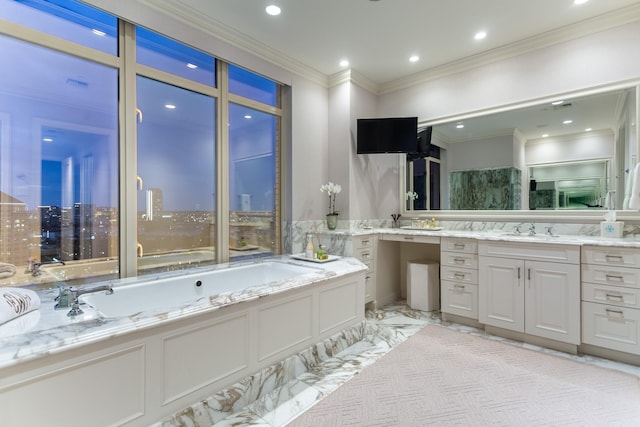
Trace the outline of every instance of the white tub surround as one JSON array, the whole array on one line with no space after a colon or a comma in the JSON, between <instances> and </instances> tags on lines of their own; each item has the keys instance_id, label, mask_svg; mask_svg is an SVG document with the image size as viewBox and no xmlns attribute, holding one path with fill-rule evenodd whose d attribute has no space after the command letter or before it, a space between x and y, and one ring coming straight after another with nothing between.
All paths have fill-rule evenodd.
<instances>
[{"instance_id":1,"label":"white tub surround","mask_svg":"<svg viewBox=\"0 0 640 427\"><path fill-rule=\"evenodd\" d=\"M68 309L53 310L56 289L39 293L42 303L40 309L22 316L25 325L21 331L0 327L0 405L3 409L3 425L148 425L172 414L262 369L273 365L331 336L360 324L364 318L364 278L366 267L356 259L344 258L322 265L299 261L283 256L244 265L218 266L190 270L187 276L184 271L140 279L149 284L148 292L172 292L182 286L196 288L179 290L178 294L204 291L199 299L179 302L172 293L164 296L171 299L164 308L151 298L147 308L142 297L137 312L134 301L140 298L135 279L113 281L114 296L120 294L133 311L123 316L118 306L106 306L96 299L92 301L106 313L112 311L113 317L105 317L87 304L81 306L85 313L72 318L67 316ZM208 290L216 281L234 285L240 281L226 275L239 267L238 279L245 273L252 277L281 268L283 275L264 278L261 284L251 283L248 289ZM61 402L56 395L73 404L73 409L58 418ZM91 301L90 293L79 298ZM33 411L33 402L38 402L38 411ZM207 283L207 277L213 277L213 284ZM268 266L254 270L255 265Z\"/></svg>"}]
</instances>

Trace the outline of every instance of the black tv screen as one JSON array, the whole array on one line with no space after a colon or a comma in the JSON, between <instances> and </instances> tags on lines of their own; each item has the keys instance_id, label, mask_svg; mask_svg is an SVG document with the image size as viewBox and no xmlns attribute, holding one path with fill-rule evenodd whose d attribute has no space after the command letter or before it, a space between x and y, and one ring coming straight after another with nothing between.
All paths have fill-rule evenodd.
<instances>
[{"instance_id":1,"label":"black tv screen","mask_svg":"<svg viewBox=\"0 0 640 427\"><path fill-rule=\"evenodd\" d=\"M420 130L417 135L417 146L416 153L421 154L428 154L431 148L432 128L433 127L429 126Z\"/></svg>"},{"instance_id":2,"label":"black tv screen","mask_svg":"<svg viewBox=\"0 0 640 427\"><path fill-rule=\"evenodd\" d=\"M416 152L417 148L417 117L398 117L396 118L366 118L357 120L357 154L394 153L409 153Z\"/></svg>"}]
</instances>

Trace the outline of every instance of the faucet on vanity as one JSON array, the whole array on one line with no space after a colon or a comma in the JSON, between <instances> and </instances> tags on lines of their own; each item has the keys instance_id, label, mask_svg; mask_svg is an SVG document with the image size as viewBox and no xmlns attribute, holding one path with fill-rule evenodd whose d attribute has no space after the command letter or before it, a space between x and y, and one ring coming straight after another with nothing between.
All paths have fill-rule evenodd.
<instances>
[{"instance_id":1,"label":"faucet on vanity","mask_svg":"<svg viewBox=\"0 0 640 427\"><path fill-rule=\"evenodd\" d=\"M46 262L36 262L34 258L29 258L28 263L27 272L31 273L34 277L38 276L42 274L40 267L43 265L58 264L65 265L65 262L56 258L52 258L52 261Z\"/></svg>"},{"instance_id":2,"label":"faucet on vanity","mask_svg":"<svg viewBox=\"0 0 640 427\"><path fill-rule=\"evenodd\" d=\"M536 234L535 225L536 224L532 222L529 227L529 236L535 236Z\"/></svg>"},{"instance_id":3,"label":"faucet on vanity","mask_svg":"<svg viewBox=\"0 0 640 427\"><path fill-rule=\"evenodd\" d=\"M79 296L89 293L104 291L108 295L113 294L113 289L110 283L106 285L103 285L85 289L79 289L71 287L58 286L59 292L58 296L55 299L57 302L53 309L71 308L67 315L70 317L74 317L84 312L79 306Z\"/></svg>"}]
</instances>

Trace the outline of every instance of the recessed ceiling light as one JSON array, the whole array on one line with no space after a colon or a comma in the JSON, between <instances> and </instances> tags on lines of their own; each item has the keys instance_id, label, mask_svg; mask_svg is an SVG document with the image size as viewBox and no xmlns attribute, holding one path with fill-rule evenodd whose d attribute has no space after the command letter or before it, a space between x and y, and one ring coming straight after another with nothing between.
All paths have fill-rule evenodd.
<instances>
[{"instance_id":1,"label":"recessed ceiling light","mask_svg":"<svg viewBox=\"0 0 640 427\"><path fill-rule=\"evenodd\" d=\"M195 69L199 67L198 66L194 64L190 63L187 63L187 67L191 69Z\"/></svg>"},{"instance_id":2,"label":"recessed ceiling light","mask_svg":"<svg viewBox=\"0 0 640 427\"><path fill-rule=\"evenodd\" d=\"M280 14L281 12L281 8L275 5L268 5L265 10L269 15L276 16Z\"/></svg>"},{"instance_id":3,"label":"recessed ceiling light","mask_svg":"<svg viewBox=\"0 0 640 427\"><path fill-rule=\"evenodd\" d=\"M588 132L592 131L592 128L586 128L585 131Z\"/></svg>"},{"instance_id":4,"label":"recessed ceiling light","mask_svg":"<svg viewBox=\"0 0 640 427\"><path fill-rule=\"evenodd\" d=\"M464 124L460 123L459 122L456 126L457 129L461 129L464 128Z\"/></svg>"},{"instance_id":5,"label":"recessed ceiling light","mask_svg":"<svg viewBox=\"0 0 640 427\"><path fill-rule=\"evenodd\" d=\"M98 36L105 36L106 34L106 33L97 29L92 29L92 33Z\"/></svg>"},{"instance_id":6,"label":"recessed ceiling light","mask_svg":"<svg viewBox=\"0 0 640 427\"><path fill-rule=\"evenodd\" d=\"M345 67L349 65L349 61L345 59L341 59L343 60L340 60L339 65L343 67Z\"/></svg>"},{"instance_id":7,"label":"recessed ceiling light","mask_svg":"<svg viewBox=\"0 0 640 427\"><path fill-rule=\"evenodd\" d=\"M413 55L409 57L409 61L412 62L416 62L420 60L418 59L420 59L418 55Z\"/></svg>"},{"instance_id":8,"label":"recessed ceiling light","mask_svg":"<svg viewBox=\"0 0 640 427\"><path fill-rule=\"evenodd\" d=\"M165 108L170 109L176 109L176 106L172 104L165 104Z\"/></svg>"},{"instance_id":9,"label":"recessed ceiling light","mask_svg":"<svg viewBox=\"0 0 640 427\"><path fill-rule=\"evenodd\" d=\"M560 105L565 101L561 100L558 100L560 101L555 101L550 104L552 105Z\"/></svg>"},{"instance_id":10,"label":"recessed ceiling light","mask_svg":"<svg viewBox=\"0 0 640 427\"><path fill-rule=\"evenodd\" d=\"M574 0L574 4L579 5L586 3L589 0Z\"/></svg>"},{"instance_id":11,"label":"recessed ceiling light","mask_svg":"<svg viewBox=\"0 0 640 427\"><path fill-rule=\"evenodd\" d=\"M486 38L487 34L485 31L479 31L474 35L474 39L479 40Z\"/></svg>"},{"instance_id":12,"label":"recessed ceiling light","mask_svg":"<svg viewBox=\"0 0 640 427\"><path fill-rule=\"evenodd\" d=\"M574 121L570 120L567 120L563 121L563 124L570 124Z\"/></svg>"},{"instance_id":13,"label":"recessed ceiling light","mask_svg":"<svg viewBox=\"0 0 640 427\"><path fill-rule=\"evenodd\" d=\"M543 134L542 137L545 138L549 137L549 134Z\"/></svg>"}]
</instances>

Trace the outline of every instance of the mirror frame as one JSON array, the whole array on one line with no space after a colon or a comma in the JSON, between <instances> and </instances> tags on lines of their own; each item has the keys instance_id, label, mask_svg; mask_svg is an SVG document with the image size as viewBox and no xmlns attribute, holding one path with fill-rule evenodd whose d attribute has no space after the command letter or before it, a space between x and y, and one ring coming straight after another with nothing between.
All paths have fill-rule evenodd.
<instances>
[{"instance_id":1,"label":"mirror frame","mask_svg":"<svg viewBox=\"0 0 640 427\"><path fill-rule=\"evenodd\" d=\"M591 211L581 210L441 210L407 210L405 197L406 191L406 155L399 155L399 211L404 218L416 218L435 217L441 220L448 220L493 221L502 222L506 221L521 222L532 221L557 223L570 222L597 223L604 219L604 210ZM560 98L573 98L599 94L614 90L631 89L635 88L636 99L635 126L636 154L640 156L640 133L638 124L640 120L640 79L626 81L589 88L580 91L566 92L518 103L511 104L454 115L426 121L419 121L419 127L430 126L469 119L512 110L531 107L551 102ZM640 221L640 212L633 210L616 210L617 219L623 221ZM640 161L639 157L636 161Z\"/></svg>"}]
</instances>

